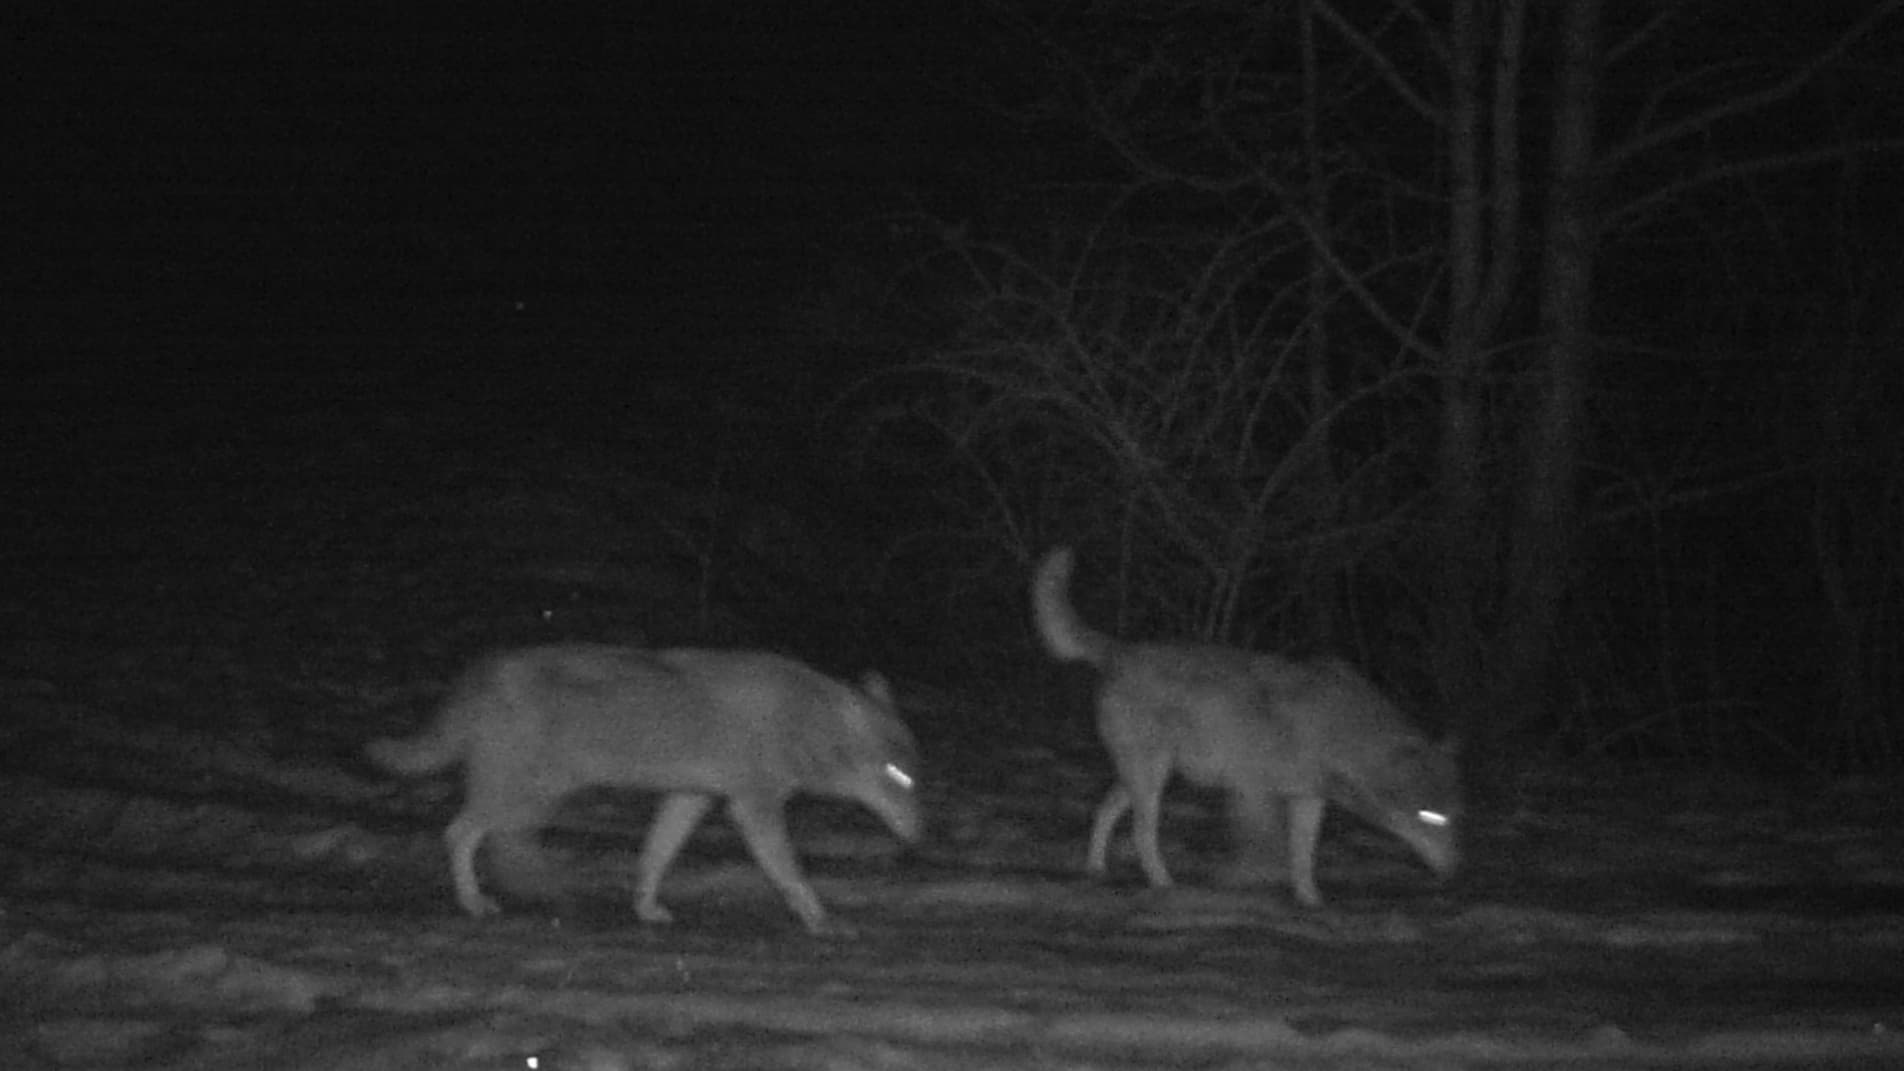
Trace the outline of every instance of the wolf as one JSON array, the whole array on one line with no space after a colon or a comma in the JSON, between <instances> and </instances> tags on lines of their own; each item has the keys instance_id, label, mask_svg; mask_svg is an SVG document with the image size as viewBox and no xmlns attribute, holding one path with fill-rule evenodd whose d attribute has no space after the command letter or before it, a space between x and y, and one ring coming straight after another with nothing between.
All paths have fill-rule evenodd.
<instances>
[{"instance_id":1,"label":"wolf","mask_svg":"<svg viewBox=\"0 0 1904 1071\"><path fill-rule=\"evenodd\" d=\"M1173 774L1227 792L1231 824L1246 847L1261 852L1273 831L1286 834L1289 883L1298 902L1312 908L1323 902L1314 880L1314 856L1327 804L1336 804L1395 834L1440 878L1450 878L1459 865L1458 826L1463 806L1453 740L1433 743L1374 685L1347 663L1332 659L1303 661L1223 646L1188 643L1123 643L1082 623L1068 599L1074 556L1068 547L1049 551L1036 567L1031 590L1035 629L1052 657L1098 668L1097 725L1118 777L1095 811L1086 862L1088 873L1104 874L1111 835L1124 814L1134 812L1133 837L1144 874L1154 888L1173 884L1157 843L1162 793Z\"/></svg>"},{"instance_id":2,"label":"wolf","mask_svg":"<svg viewBox=\"0 0 1904 1071\"><path fill-rule=\"evenodd\" d=\"M586 787L623 787L663 793L636 865L635 912L644 923L668 923L673 917L658 901L659 882L713 802L723 799L751 854L809 933L842 934L804 878L785 825L784 807L791 796L804 791L858 801L908 843L920 838L923 822L914 781L918 752L914 738L896 712L889 685L875 672L854 688L790 658L764 652L564 644L503 651L480 659L461 675L431 726L412 738L372 740L365 751L372 763L396 775L418 776L462 765L464 804L444 832L457 902L470 916L494 915L500 907L479 888L474 862L479 847L492 833L505 851L544 826L563 798Z\"/></svg>"}]
</instances>

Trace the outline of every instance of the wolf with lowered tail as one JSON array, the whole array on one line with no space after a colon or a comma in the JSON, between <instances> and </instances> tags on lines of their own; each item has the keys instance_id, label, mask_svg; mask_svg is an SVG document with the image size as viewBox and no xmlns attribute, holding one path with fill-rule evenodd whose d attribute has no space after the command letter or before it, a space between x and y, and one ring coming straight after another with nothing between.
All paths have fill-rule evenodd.
<instances>
[{"instance_id":1,"label":"wolf with lowered tail","mask_svg":"<svg viewBox=\"0 0 1904 1071\"><path fill-rule=\"evenodd\" d=\"M896 712L884 678L872 673L856 688L791 659L763 652L686 649L653 650L570 643L492 653L465 670L431 726L414 738L374 740L365 751L376 766L411 777L462 765L464 804L444 832L457 901L468 914L483 917L499 909L477 884L477 849L492 833L505 845L545 825L563 798L586 787L623 787L663 793L636 865L635 914L646 923L668 922L672 916L658 901L659 882L713 802L723 800L753 857L810 933L840 933L802 873L785 825L784 806L794 793L816 793L859 801L905 841L918 838L923 824L913 785L917 745Z\"/></svg>"},{"instance_id":2,"label":"wolf with lowered tail","mask_svg":"<svg viewBox=\"0 0 1904 1071\"><path fill-rule=\"evenodd\" d=\"M1086 868L1096 875L1106 871L1110 837L1125 813L1133 813L1133 837L1143 872L1155 888L1172 885L1158 843L1162 793L1173 774L1227 792L1231 823L1245 841L1259 841L1273 830L1286 833L1290 883L1298 901L1313 908L1322 902L1314 877L1314 858L1326 805L1334 803L1395 834L1436 874L1446 879L1457 869L1461 796L1454 747L1429 741L1384 694L1351 666L1336 659L1303 661L1216 645L1184 643L1123 643L1082 623L1068 599L1073 553L1063 546L1048 552L1037 567L1031 590L1036 629L1049 653L1059 660L1088 663L1100 670L1096 722L1118 778L1095 811Z\"/></svg>"}]
</instances>

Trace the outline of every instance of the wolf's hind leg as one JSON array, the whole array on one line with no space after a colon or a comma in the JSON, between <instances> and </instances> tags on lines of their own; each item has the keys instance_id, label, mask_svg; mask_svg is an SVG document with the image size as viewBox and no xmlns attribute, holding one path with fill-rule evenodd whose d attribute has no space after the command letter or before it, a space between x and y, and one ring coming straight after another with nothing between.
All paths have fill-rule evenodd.
<instances>
[{"instance_id":1,"label":"wolf's hind leg","mask_svg":"<svg viewBox=\"0 0 1904 1071\"><path fill-rule=\"evenodd\" d=\"M697 793L672 793L661 799L646 835L637 863L636 914L641 921L653 924L664 924L672 921L672 914L658 902L658 891L662 878L713 802L713 797Z\"/></svg>"},{"instance_id":2,"label":"wolf's hind leg","mask_svg":"<svg viewBox=\"0 0 1904 1071\"><path fill-rule=\"evenodd\" d=\"M1139 859L1149 884L1155 888L1170 888L1173 883L1161 855L1160 842L1160 825L1163 793L1172 771L1166 756L1161 756L1124 774L1124 779L1133 807L1133 834Z\"/></svg>"},{"instance_id":3,"label":"wolf's hind leg","mask_svg":"<svg viewBox=\"0 0 1904 1071\"><path fill-rule=\"evenodd\" d=\"M478 848L489 831L481 819L466 810L455 818L444 831L444 841L448 852L457 902L466 913L478 918L500 913L499 905L481 892L475 868L475 859Z\"/></svg>"},{"instance_id":4,"label":"wolf's hind leg","mask_svg":"<svg viewBox=\"0 0 1904 1071\"><path fill-rule=\"evenodd\" d=\"M1107 872L1109 842L1117 824L1132 807L1131 795L1120 780L1107 793L1095 812L1086 863L1087 874L1101 876Z\"/></svg>"}]
</instances>

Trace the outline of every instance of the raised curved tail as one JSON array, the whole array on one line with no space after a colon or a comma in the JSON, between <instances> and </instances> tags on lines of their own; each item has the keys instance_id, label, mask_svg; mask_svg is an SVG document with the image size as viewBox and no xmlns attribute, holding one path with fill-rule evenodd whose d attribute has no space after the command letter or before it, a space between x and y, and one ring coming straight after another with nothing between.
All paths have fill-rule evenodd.
<instances>
[{"instance_id":1,"label":"raised curved tail","mask_svg":"<svg viewBox=\"0 0 1904 1071\"><path fill-rule=\"evenodd\" d=\"M1053 657L1063 661L1082 661L1101 667L1108 661L1116 642L1112 637L1091 628L1078 618L1068 598L1068 589L1074 564L1074 554L1068 546L1058 546L1046 553L1035 570L1031 592L1035 626L1046 648Z\"/></svg>"}]
</instances>

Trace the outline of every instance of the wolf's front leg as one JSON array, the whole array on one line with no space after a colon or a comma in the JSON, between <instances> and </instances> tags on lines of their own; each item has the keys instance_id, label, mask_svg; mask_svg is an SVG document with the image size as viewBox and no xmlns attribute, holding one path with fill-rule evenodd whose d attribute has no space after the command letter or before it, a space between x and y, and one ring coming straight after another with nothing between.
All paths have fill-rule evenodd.
<instances>
[{"instance_id":1,"label":"wolf's front leg","mask_svg":"<svg viewBox=\"0 0 1904 1071\"><path fill-rule=\"evenodd\" d=\"M804 878L785 826L782 798L734 798L729 800L729 811L740 830L749 851L809 933L819 936L851 936L850 928L834 923L828 916L817 895Z\"/></svg>"}]
</instances>

